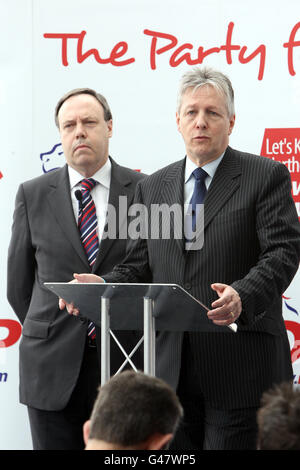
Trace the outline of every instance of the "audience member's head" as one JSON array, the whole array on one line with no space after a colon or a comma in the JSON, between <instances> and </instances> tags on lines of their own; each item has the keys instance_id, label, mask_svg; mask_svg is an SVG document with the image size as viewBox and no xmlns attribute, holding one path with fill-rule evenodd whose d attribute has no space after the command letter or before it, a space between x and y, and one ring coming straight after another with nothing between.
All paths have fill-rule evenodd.
<instances>
[{"instance_id":1,"label":"audience member's head","mask_svg":"<svg viewBox=\"0 0 300 470\"><path fill-rule=\"evenodd\" d=\"M91 415L91 419L84 424L84 438L87 450L100 449L140 449L157 450L167 448L175 432L183 413L182 408L174 391L163 381L157 378L149 376L141 372L125 371L111 378L105 385L101 386Z\"/></svg>"},{"instance_id":2,"label":"audience member's head","mask_svg":"<svg viewBox=\"0 0 300 470\"><path fill-rule=\"evenodd\" d=\"M289 383L284 383L263 394L261 406L258 412L257 418L258 424L258 450L300 450L300 389L295 387Z\"/></svg>"}]
</instances>

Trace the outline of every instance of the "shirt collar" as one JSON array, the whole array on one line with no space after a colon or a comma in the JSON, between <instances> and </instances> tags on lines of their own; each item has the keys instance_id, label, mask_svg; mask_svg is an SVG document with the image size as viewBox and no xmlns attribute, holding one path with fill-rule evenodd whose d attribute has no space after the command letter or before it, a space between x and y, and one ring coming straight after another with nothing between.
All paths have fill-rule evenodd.
<instances>
[{"instance_id":1,"label":"shirt collar","mask_svg":"<svg viewBox=\"0 0 300 470\"><path fill-rule=\"evenodd\" d=\"M220 163L223 157L225 152L223 152L221 156L214 160L206 164L202 167L208 174L211 178L212 179L216 171L218 166ZM191 159L186 156L185 177L185 184L192 176L192 172L198 167Z\"/></svg>"},{"instance_id":2,"label":"shirt collar","mask_svg":"<svg viewBox=\"0 0 300 470\"><path fill-rule=\"evenodd\" d=\"M92 177L96 181L101 184L108 189L109 189L110 185L111 171L111 162L109 158L108 158L106 162ZM80 183L84 178L80 173L70 166L68 164L68 169L70 185L70 189L72 189Z\"/></svg>"}]
</instances>

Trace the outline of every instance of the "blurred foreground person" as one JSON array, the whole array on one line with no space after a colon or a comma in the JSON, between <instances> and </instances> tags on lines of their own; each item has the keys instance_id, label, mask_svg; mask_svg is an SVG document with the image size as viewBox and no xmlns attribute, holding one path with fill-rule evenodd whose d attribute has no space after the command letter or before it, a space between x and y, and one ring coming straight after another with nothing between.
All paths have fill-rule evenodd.
<instances>
[{"instance_id":1,"label":"blurred foreground person","mask_svg":"<svg viewBox=\"0 0 300 470\"><path fill-rule=\"evenodd\" d=\"M258 450L300 450L300 388L295 387L289 383L284 383L264 393L261 406L258 412Z\"/></svg>"},{"instance_id":2,"label":"blurred foreground person","mask_svg":"<svg viewBox=\"0 0 300 470\"><path fill-rule=\"evenodd\" d=\"M141 372L125 371L111 378L105 385L100 387L98 397L95 403L91 417L84 425L84 438L86 445L86 450L108 450L112 449L119 450L158 450L167 448L176 430L183 412L177 396L171 388L160 379L146 375Z\"/></svg>"}]
</instances>

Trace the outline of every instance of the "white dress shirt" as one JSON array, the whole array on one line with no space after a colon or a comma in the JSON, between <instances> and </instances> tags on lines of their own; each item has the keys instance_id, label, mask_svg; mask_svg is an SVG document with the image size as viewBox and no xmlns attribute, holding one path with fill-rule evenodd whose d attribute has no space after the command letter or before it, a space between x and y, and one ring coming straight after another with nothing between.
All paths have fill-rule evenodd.
<instances>
[{"instance_id":1,"label":"white dress shirt","mask_svg":"<svg viewBox=\"0 0 300 470\"><path fill-rule=\"evenodd\" d=\"M111 176L111 163L109 157L107 162L91 177L99 183L92 189L91 193L96 209L98 225L97 233L98 233L99 242L100 244L106 220L106 215L109 195ZM79 203L75 195L75 191L82 188L80 182L85 178L72 167L68 166L70 184L71 198L76 222L78 223L78 219Z\"/></svg>"}]
</instances>

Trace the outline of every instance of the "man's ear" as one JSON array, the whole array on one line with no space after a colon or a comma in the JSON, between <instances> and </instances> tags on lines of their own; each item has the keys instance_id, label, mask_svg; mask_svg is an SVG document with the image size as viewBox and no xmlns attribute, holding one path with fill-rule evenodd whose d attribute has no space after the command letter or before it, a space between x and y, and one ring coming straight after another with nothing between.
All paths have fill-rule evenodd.
<instances>
[{"instance_id":1,"label":"man's ear","mask_svg":"<svg viewBox=\"0 0 300 470\"><path fill-rule=\"evenodd\" d=\"M85 445L87 445L88 439L89 439L90 429L90 423L91 421L89 420L85 422L83 426L83 436Z\"/></svg>"},{"instance_id":2,"label":"man's ear","mask_svg":"<svg viewBox=\"0 0 300 470\"><path fill-rule=\"evenodd\" d=\"M229 126L228 133L229 136L231 134L235 123L235 115L234 115L230 118L229 122Z\"/></svg>"},{"instance_id":3,"label":"man's ear","mask_svg":"<svg viewBox=\"0 0 300 470\"><path fill-rule=\"evenodd\" d=\"M113 122L111 118L108 122L107 120L108 136L109 138L112 137L113 129Z\"/></svg>"},{"instance_id":4,"label":"man's ear","mask_svg":"<svg viewBox=\"0 0 300 470\"><path fill-rule=\"evenodd\" d=\"M178 112L176 112L176 123L178 131L181 132L180 127L180 116Z\"/></svg>"},{"instance_id":5,"label":"man's ear","mask_svg":"<svg viewBox=\"0 0 300 470\"><path fill-rule=\"evenodd\" d=\"M170 434L165 434L155 433L146 440L144 449L147 450L159 450L164 449L166 445L170 442L173 437L173 434L169 433Z\"/></svg>"}]
</instances>

